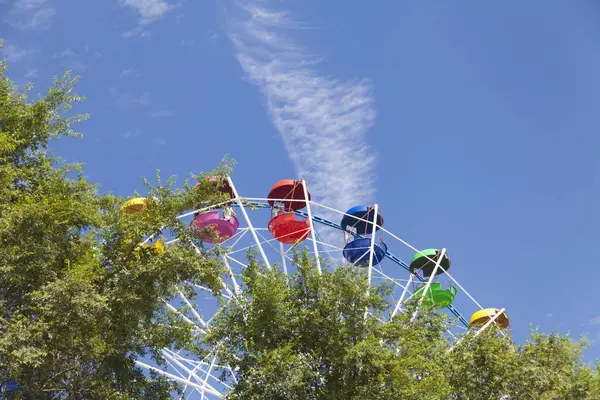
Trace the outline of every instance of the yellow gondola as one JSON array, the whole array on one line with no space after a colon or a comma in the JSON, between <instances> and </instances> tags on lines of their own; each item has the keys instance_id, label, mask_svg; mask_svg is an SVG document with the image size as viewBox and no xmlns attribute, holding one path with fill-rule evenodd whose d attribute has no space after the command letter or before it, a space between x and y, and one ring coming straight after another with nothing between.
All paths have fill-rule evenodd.
<instances>
[{"instance_id":1,"label":"yellow gondola","mask_svg":"<svg viewBox=\"0 0 600 400\"><path fill-rule=\"evenodd\" d=\"M492 308L488 308L477 311L473 314L470 319L469 328L476 327L480 327L484 325L500 312L500 309ZM503 312L493 321L506 330L510 324L509 319L505 312Z\"/></svg>"},{"instance_id":2,"label":"yellow gondola","mask_svg":"<svg viewBox=\"0 0 600 400\"><path fill-rule=\"evenodd\" d=\"M148 249L154 252L159 255L160 255L164 254L166 250L166 246L163 240L159 240L151 245L146 244L148 243L142 243L136 248L135 253L135 254L139 256L139 253L142 248Z\"/></svg>"},{"instance_id":3,"label":"yellow gondola","mask_svg":"<svg viewBox=\"0 0 600 400\"><path fill-rule=\"evenodd\" d=\"M127 214L132 214L143 211L146 207L148 202L151 199L143 197L137 197L129 200L124 203L122 207L123 211Z\"/></svg>"}]
</instances>

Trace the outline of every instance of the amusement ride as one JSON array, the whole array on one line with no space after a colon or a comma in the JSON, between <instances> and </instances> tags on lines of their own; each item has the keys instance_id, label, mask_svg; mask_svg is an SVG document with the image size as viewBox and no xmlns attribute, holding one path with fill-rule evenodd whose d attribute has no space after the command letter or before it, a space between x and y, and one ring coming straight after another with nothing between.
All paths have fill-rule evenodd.
<instances>
[{"instance_id":1,"label":"amusement ride","mask_svg":"<svg viewBox=\"0 0 600 400\"><path fill-rule=\"evenodd\" d=\"M247 265L247 250L257 250L258 259L269 268L279 268L286 274L293 273L294 263L292 255L294 250L305 248L314 259L315 266L320 272L324 263L333 266L343 264L361 265L368 269L368 281L372 285L381 280L393 283L395 304L390 311L390 318L405 310L405 306L410 299L417 299L419 306L447 313L457 323L447 332L455 347L467 333L477 335L493 323L504 329L509 328L509 321L505 309L485 308L477 302L452 275L450 258L445 248L431 248L417 249L385 228L383 214L378 205L357 205L343 212L313 201L305 180L285 179L274 184L265 198L241 198L229 177L210 176L202 179L209 179L228 198L226 202L201 208L177 217L187 222L200 241L220 258L229 273L223 284L222 299L229 301L242 294L237 277ZM167 363L168 368L160 368L140 360L136 362L141 367L154 371L180 383L185 388L186 398L198 396L203 399L222 398L231 387L231 382L223 381L217 370L229 369L235 381L235 373L227 366L219 365L218 350L199 360L184 350L163 349L162 353ZM168 303L169 309L197 327L200 334L210 328L210 322L221 306L207 288L197 286L194 304L180 291L180 304L186 304L190 311L185 313ZM133 198L124 204L124 212L132 214L143 211L150 198ZM142 245L156 250L158 255L178 238L167 241L150 237ZM458 303L461 309L473 309L468 321L459 310ZM408 264L401 260L401 256L411 260Z\"/></svg>"},{"instance_id":2,"label":"amusement ride","mask_svg":"<svg viewBox=\"0 0 600 400\"><path fill-rule=\"evenodd\" d=\"M385 228L383 215L378 205L357 205L343 212L313 201L305 180L280 180L273 185L265 198L244 198L239 195L230 177L209 176L204 178L210 180L229 199L222 203L203 207L178 216L179 221L186 222L202 244L220 258L229 275L223 278L223 289L220 300L230 301L243 294L237 277L247 265L247 250L257 250L258 260L270 268L280 268L286 275L294 272L293 251L306 247L320 273L325 263L332 266L343 264L361 265L368 269L369 285L386 280L395 288L392 294L395 303L389 314L389 319L405 310L404 306L411 299L418 299L419 306L447 313L456 323L447 333L455 346L467 333L477 335L493 323L504 329L509 328L509 320L504 309L483 308L452 275L450 258L445 248L417 249ZM181 384L185 391L184 398L219 399L231 388L231 382L223 381L220 370L229 369L235 382L235 372L225 365L219 365L218 349L214 349L205 358L200 359L185 350L176 351L166 348L162 352L167 368L149 364L144 360L135 361L137 365L162 375ZM167 308L197 328L198 335L205 333L222 304L207 288L195 285L196 297L191 301L181 290L176 304L166 303ZM166 248L179 240L149 237L140 245L155 251L156 256L160 256ZM129 200L123 205L123 212L130 215L142 212L153 199L137 197ZM458 309L472 309L469 321ZM180 305L187 305L187 311L183 311ZM410 259L406 264L401 258Z\"/></svg>"}]
</instances>

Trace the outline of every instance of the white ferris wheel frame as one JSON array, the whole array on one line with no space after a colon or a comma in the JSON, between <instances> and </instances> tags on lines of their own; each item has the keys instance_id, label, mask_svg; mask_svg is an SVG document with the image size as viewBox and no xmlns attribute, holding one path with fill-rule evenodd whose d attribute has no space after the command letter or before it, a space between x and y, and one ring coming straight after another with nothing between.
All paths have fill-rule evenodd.
<instances>
[{"instance_id":1,"label":"white ferris wheel frame","mask_svg":"<svg viewBox=\"0 0 600 400\"><path fill-rule=\"evenodd\" d=\"M292 260L288 254L295 244L286 251L280 241L278 250L272 243L278 239L267 239L260 233L269 229L255 227L247 211L247 207L270 208L269 201L306 202L306 211L295 211L296 215L304 216L308 220L315 264L320 275L322 271L319 249L319 245L329 254L328 247L339 251L343 249L318 239L315 222L329 226L345 232L341 226L326 219L313 214L313 207L319 207L330 213L350 217L374 227L370 239L368 267L368 282L371 287L373 271L402 288L402 292L390 316L392 319L414 295L416 291L409 295L411 285L416 279L425 284L418 302L420 308L438 269L447 272L440 264L446 252L445 247L441 251L441 256L434 260L377 223L379 208L376 203L373 207L374 212L372 220L360 218L321 204L309 199L306 182L301 180L304 198L299 200L262 198L248 198L240 197L230 177L226 177L234 195L231 200L211 205L176 216L180 220L186 217L230 204L235 204L241 212L247 227L238 228L236 234L222 243L214 246L231 280L233 288L229 287L225 281L221 280L224 292L220 295L229 302L236 299L242 292L230 262L245 268L245 264L220 249L222 244L232 241L232 248L250 231L253 245L234 251L239 252L254 246L258 249L263 263L270 269L272 265L263 247L267 243L281 254L281 264L283 271L287 276L287 262ZM218 347L201 360L189 358L181 354L185 349L175 351L163 348L162 353L167 365L175 374L140 360L135 361L136 365L184 385L184 394L180 399L190 399L193 394L200 395L199 399L223 398L225 392L231 388L230 384L221 380L216 374L215 368L228 370L231 374L233 382L237 383L235 372L229 365L218 365ZM374 268L373 264L376 230L384 233L435 264L432 274L426 280L416 273L411 273L408 265L386 250L384 257L401 266L409 272L409 277L403 284ZM166 308L176 314L189 324L198 335L205 334L210 328L210 323L214 315L207 321L201 316L182 291L177 289L179 297L188 307L193 317L196 321L180 312L176 307L165 301ZM492 316L478 331L469 330L456 341L449 351L452 351L468 334L478 335L496 321L504 312L504 308ZM485 309L451 274L445 274L456 287L460 289L479 310ZM451 305L447 308L461 321L465 330L468 325L467 320ZM194 285L197 289L210 292L208 288L198 285ZM166 246L178 242L177 238L166 242ZM411 318L414 319L419 311L418 307ZM446 331L456 340L455 335L450 330ZM150 242L154 235L147 238L144 243ZM202 251L192 243L197 253ZM215 384L222 385L221 390Z\"/></svg>"}]
</instances>

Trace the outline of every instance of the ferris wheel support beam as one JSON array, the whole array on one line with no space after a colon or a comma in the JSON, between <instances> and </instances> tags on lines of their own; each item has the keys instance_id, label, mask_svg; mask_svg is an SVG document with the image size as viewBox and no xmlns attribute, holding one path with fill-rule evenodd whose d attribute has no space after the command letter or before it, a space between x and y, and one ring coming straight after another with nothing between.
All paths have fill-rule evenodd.
<instances>
[{"instance_id":1,"label":"ferris wheel support beam","mask_svg":"<svg viewBox=\"0 0 600 400\"><path fill-rule=\"evenodd\" d=\"M371 240L369 250L368 276L367 296L370 292L371 283L372 277L372 272L374 252L375 239L377 227L376 221L377 223L378 206L376 203L374 206L374 215L371 227L372 227ZM368 315L368 305L365 311L364 318L366 319Z\"/></svg>"},{"instance_id":2,"label":"ferris wheel support beam","mask_svg":"<svg viewBox=\"0 0 600 400\"><path fill-rule=\"evenodd\" d=\"M203 389L202 386L184 378L182 378L164 371L160 369L147 364L136 360L135 363L139 366L151 370L168 378L176 381L185 385L188 385L196 389L200 390L204 390L209 393L219 398L222 398L222 395L213 388L209 387Z\"/></svg>"},{"instance_id":3,"label":"ferris wheel support beam","mask_svg":"<svg viewBox=\"0 0 600 400\"><path fill-rule=\"evenodd\" d=\"M191 304L187 298L179 288L178 287L177 291L180 297L186 304L190 309L192 313L200 323L202 326L202 328L207 329L207 325L206 323L196 310Z\"/></svg>"},{"instance_id":4,"label":"ferris wheel support beam","mask_svg":"<svg viewBox=\"0 0 600 400\"><path fill-rule=\"evenodd\" d=\"M180 371L177 367L167 359L166 361L165 359L167 366L168 366L176 372L181 378L186 379L190 380L190 377L186 378L185 378L185 374ZM187 391L188 390L188 386L187 383L184 387L183 392ZM202 395L202 392L199 390L195 388L192 388L200 394Z\"/></svg>"},{"instance_id":5,"label":"ferris wheel support beam","mask_svg":"<svg viewBox=\"0 0 600 400\"><path fill-rule=\"evenodd\" d=\"M411 321L413 321L418 313L418 309L421 305L425 297L426 296L432 282L436 275L438 268L440 268L440 264L444 257L446 253L446 248L443 248L440 255L437 258L436 264L425 286L422 294L418 302L417 311L416 309L411 319Z\"/></svg>"},{"instance_id":6,"label":"ferris wheel support beam","mask_svg":"<svg viewBox=\"0 0 600 400\"><path fill-rule=\"evenodd\" d=\"M392 319L400 309L403 301L405 297L408 292L408 289L414 278L415 274L411 273L409 277L409 279L405 286L400 298L397 303L395 307L391 316Z\"/></svg>"},{"instance_id":7,"label":"ferris wheel support beam","mask_svg":"<svg viewBox=\"0 0 600 400\"><path fill-rule=\"evenodd\" d=\"M452 314L456 316L462 324L466 327L468 327L468 322L464 317L453 305L449 305L447 308L452 312Z\"/></svg>"},{"instance_id":8,"label":"ferris wheel support beam","mask_svg":"<svg viewBox=\"0 0 600 400\"><path fill-rule=\"evenodd\" d=\"M185 321L193 326L193 328L202 334L206 334L207 332L190 319L169 303L167 301L163 300L163 301L168 309L179 316Z\"/></svg>"},{"instance_id":9,"label":"ferris wheel support beam","mask_svg":"<svg viewBox=\"0 0 600 400\"><path fill-rule=\"evenodd\" d=\"M199 364L195 366L193 370L189 373L187 379L190 380L191 380L192 376L196 376L196 372L197 370L201 370L201 363L199 363ZM185 394L186 390L187 392L187 386L189 385L185 385L181 399L182 399ZM188 397L189 399L189 396Z\"/></svg>"},{"instance_id":10,"label":"ferris wheel support beam","mask_svg":"<svg viewBox=\"0 0 600 400\"><path fill-rule=\"evenodd\" d=\"M304 197L306 201L307 211L310 229L311 229L311 235L315 257L317 268L319 275L322 273L317 244L316 239L316 234L312 217L311 210L310 201L308 196L308 192L305 180L303 179L301 180L303 189Z\"/></svg>"},{"instance_id":11,"label":"ferris wheel support beam","mask_svg":"<svg viewBox=\"0 0 600 400\"><path fill-rule=\"evenodd\" d=\"M233 272L233 271L228 261L226 256L224 255L222 251L219 251L220 255L220 259L221 258L229 273L229 274L234 286L234 290L236 295L239 296L242 294L241 290Z\"/></svg>"},{"instance_id":12,"label":"ferris wheel support beam","mask_svg":"<svg viewBox=\"0 0 600 400\"><path fill-rule=\"evenodd\" d=\"M217 358L217 354L215 351L215 354L212 359L211 362L210 366L206 374L206 378L204 379L203 388L207 388L206 387L207 383L209 378L211 375L212 370L215 364ZM204 390L205 389L203 389L202 398L205 399Z\"/></svg>"},{"instance_id":13,"label":"ferris wheel support beam","mask_svg":"<svg viewBox=\"0 0 600 400\"><path fill-rule=\"evenodd\" d=\"M374 214L372 224L372 233L370 247L369 261L368 274L368 283L370 288L372 276L373 259L374 255L375 238L377 229L378 205L378 204L374 204Z\"/></svg>"},{"instance_id":14,"label":"ferris wheel support beam","mask_svg":"<svg viewBox=\"0 0 600 400\"><path fill-rule=\"evenodd\" d=\"M194 371L206 372L202 369L202 365L210 365L204 361L208 356L205 356L202 361L198 362L192 362L179 354L179 352L175 352L169 349L165 348L161 352L164 357L171 361L187 373L191 373L192 374L190 378L194 377L198 384L202 384L205 381ZM190 370L182 361L186 362L191 365L195 365L194 369Z\"/></svg>"},{"instance_id":15,"label":"ferris wheel support beam","mask_svg":"<svg viewBox=\"0 0 600 400\"><path fill-rule=\"evenodd\" d=\"M217 391L214 387L208 384L208 379L213 376L210 374L210 370L205 379L200 378L197 373L193 372L198 369L194 367L194 370L191 370L186 366L178 360L177 354L167 350L163 348L162 352L163 356L169 361L169 360L175 364L180 368L187 373L191 374L194 378L198 384L203 384L201 389L194 388L202 394L203 398L205 397L205 391ZM201 372L205 372L201 368L200 369Z\"/></svg>"},{"instance_id":16,"label":"ferris wheel support beam","mask_svg":"<svg viewBox=\"0 0 600 400\"><path fill-rule=\"evenodd\" d=\"M288 274L287 270L286 255L282 242L280 242L279 245L281 255L283 271L287 279Z\"/></svg>"},{"instance_id":17,"label":"ferris wheel support beam","mask_svg":"<svg viewBox=\"0 0 600 400\"><path fill-rule=\"evenodd\" d=\"M228 175L227 179L230 186L234 195L235 200L237 204L240 208L247 224L250 230L265 264L270 270L271 268L270 263L265 253L263 248L250 219L245 208L233 183L230 177Z\"/></svg>"}]
</instances>

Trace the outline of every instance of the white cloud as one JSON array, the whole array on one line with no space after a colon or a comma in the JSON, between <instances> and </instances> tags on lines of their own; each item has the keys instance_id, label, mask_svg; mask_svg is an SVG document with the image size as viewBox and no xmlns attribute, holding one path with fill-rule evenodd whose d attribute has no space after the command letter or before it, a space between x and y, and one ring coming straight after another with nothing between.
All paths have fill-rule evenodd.
<instances>
[{"instance_id":1,"label":"white cloud","mask_svg":"<svg viewBox=\"0 0 600 400\"><path fill-rule=\"evenodd\" d=\"M18 29L29 30L49 28L50 22L57 12L49 0L16 0L4 17L5 22Z\"/></svg>"},{"instance_id":2,"label":"white cloud","mask_svg":"<svg viewBox=\"0 0 600 400\"><path fill-rule=\"evenodd\" d=\"M546 318L550 318L549 319L554 317L554 314L552 313L547 313L546 316Z\"/></svg>"},{"instance_id":3,"label":"white cloud","mask_svg":"<svg viewBox=\"0 0 600 400\"><path fill-rule=\"evenodd\" d=\"M12 44L7 44L2 48L2 52L6 61L9 63L16 63L26 61L28 61L35 52L29 49L24 49Z\"/></svg>"},{"instance_id":4,"label":"white cloud","mask_svg":"<svg viewBox=\"0 0 600 400\"><path fill-rule=\"evenodd\" d=\"M175 7L164 0L124 0L122 5L135 9L139 16L139 22L137 27L123 33L121 37L128 38L139 37L145 39L150 39L150 33L143 27L163 17Z\"/></svg>"},{"instance_id":5,"label":"white cloud","mask_svg":"<svg viewBox=\"0 0 600 400\"><path fill-rule=\"evenodd\" d=\"M594 325L600 325L600 316L595 316L597 317L594 317L589 320L589 324Z\"/></svg>"},{"instance_id":6,"label":"white cloud","mask_svg":"<svg viewBox=\"0 0 600 400\"><path fill-rule=\"evenodd\" d=\"M126 31L121 34L122 37L127 39L132 38L139 37L143 39L150 39L151 35L147 30L145 30L143 26L140 25L128 31Z\"/></svg>"},{"instance_id":7,"label":"white cloud","mask_svg":"<svg viewBox=\"0 0 600 400\"><path fill-rule=\"evenodd\" d=\"M317 69L319 60L290 40L281 31L294 25L288 18L287 13L270 11L259 7L244 7L249 15L248 19L235 25L229 36L234 45L237 58L250 81L258 87L265 97L271 120L283 139L284 145L300 176L307 181L314 199L342 211L353 205L370 202L374 193L374 175L375 159L365 139L366 132L372 125L375 118L374 101L371 84L366 79L344 82L322 74Z\"/></svg>"},{"instance_id":8,"label":"white cloud","mask_svg":"<svg viewBox=\"0 0 600 400\"><path fill-rule=\"evenodd\" d=\"M161 110L159 111L154 112L150 115L153 117L171 117L175 116L175 113L173 111L169 110Z\"/></svg>"},{"instance_id":9,"label":"white cloud","mask_svg":"<svg viewBox=\"0 0 600 400\"><path fill-rule=\"evenodd\" d=\"M136 69L132 68L122 69L119 75L120 78L123 78L128 76L132 76L136 77L140 75L140 74Z\"/></svg>"},{"instance_id":10,"label":"white cloud","mask_svg":"<svg viewBox=\"0 0 600 400\"><path fill-rule=\"evenodd\" d=\"M171 10L172 6L165 1L161 0L124 0L124 5L136 9L139 14L141 24L146 24L151 22L164 16L167 12Z\"/></svg>"}]
</instances>

